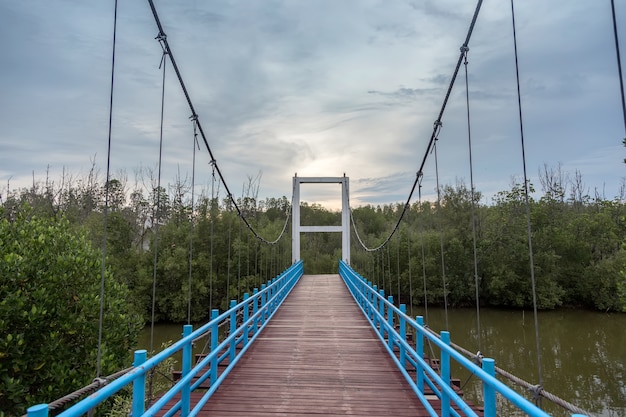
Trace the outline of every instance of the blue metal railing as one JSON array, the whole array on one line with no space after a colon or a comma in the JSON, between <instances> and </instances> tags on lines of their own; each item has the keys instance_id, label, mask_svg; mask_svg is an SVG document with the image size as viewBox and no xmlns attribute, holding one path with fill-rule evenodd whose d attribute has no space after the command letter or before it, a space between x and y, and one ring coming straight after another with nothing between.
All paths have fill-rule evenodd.
<instances>
[{"instance_id":1,"label":"blue metal railing","mask_svg":"<svg viewBox=\"0 0 626 417\"><path fill-rule=\"evenodd\" d=\"M164 409L165 405L172 402L180 393L180 398L164 415L171 416L179 412L182 417L195 417L266 325L303 274L303 264L300 260L278 276L262 286L260 291L255 288L253 295L244 294L243 301L237 304L235 300L231 300L230 309L220 315L217 309L212 311L211 321L193 332L191 324L183 326L183 338L148 360L146 350L135 351L134 368L126 374L76 404L59 415L59 417L71 417L83 415L131 384L133 393L132 416L153 416ZM182 351L182 378L167 392L145 411L145 389L146 375L159 364L179 351ZM192 342L210 332L211 352L192 366ZM190 403L190 393L208 380L210 386L192 410ZM28 417L48 417L48 404L39 404L28 409ZM230 322L230 330L227 337L218 344L218 327L228 321ZM224 367L218 366L228 358L228 365Z\"/></svg>"},{"instance_id":2,"label":"blue metal railing","mask_svg":"<svg viewBox=\"0 0 626 417\"><path fill-rule=\"evenodd\" d=\"M384 290L378 288L361 276L342 260L338 263L340 274L354 298L387 350L415 393L431 416L440 416L426 398L425 387L428 386L441 402L441 416L478 416L451 386L450 369L452 359L480 379L483 385L483 408L485 417L493 417L497 415L496 404L496 393L531 417L544 417L549 415L522 396L495 378L495 363L493 359L483 358L481 368L450 346L450 333L443 330L439 337L424 327L423 318L419 315L415 320L406 315L406 307L403 303L399 308L395 307L391 296L385 298ZM440 353L439 372L433 369L424 358L425 341L437 347ZM412 328L415 336L414 346L407 341L407 330ZM416 371L413 378L408 371ZM573 413L572 417L584 417ZM398 355L394 354L397 348Z\"/></svg>"}]
</instances>

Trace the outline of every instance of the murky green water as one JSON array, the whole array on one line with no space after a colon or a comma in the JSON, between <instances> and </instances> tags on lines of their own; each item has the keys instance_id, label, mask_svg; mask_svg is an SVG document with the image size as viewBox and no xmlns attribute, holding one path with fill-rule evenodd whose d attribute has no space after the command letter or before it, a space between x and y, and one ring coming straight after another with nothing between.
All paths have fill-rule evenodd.
<instances>
[{"instance_id":1,"label":"murky green water","mask_svg":"<svg viewBox=\"0 0 626 417\"><path fill-rule=\"evenodd\" d=\"M626 314L606 314L586 311L566 310L567 311L539 312L539 335L540 339L543 385L546 390L596 415L615 417L626 417ZM480 313L481 323L481 336L480 349L483 354L496 360L496 365L534 384L539 383L534 322L532 312L482 309ZM479 350L476 311L471 309L448 310L449 331L453 342L474 352ZM159 347L162 341L175 340L180 337L183 325L158 325L155 329L154 347ZM445 315L443 309L429 309L428 314L422 309L414 308L413 315L427 316L429 326L436 331L445 329ZM480 398L481 387L473 377L463 388L468 399ZM544 400L543 405L547 412L556 416L568 416L568 413ZM151 329L147 328L140 342L140 347L148 348ZM469 376L457 368L453 375L465 383ZM511 410L501 409L499 415L512 415ZM195 349L202 349L201 342Z\"/></svg>"}]
</instances>

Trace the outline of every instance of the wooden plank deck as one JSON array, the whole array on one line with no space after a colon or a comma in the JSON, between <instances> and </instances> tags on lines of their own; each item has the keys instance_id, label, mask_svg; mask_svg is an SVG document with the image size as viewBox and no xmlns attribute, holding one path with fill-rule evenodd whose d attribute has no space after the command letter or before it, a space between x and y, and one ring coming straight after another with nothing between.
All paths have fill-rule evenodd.
<instances>
[{"instance_id":1,"label":"wooden plank deck","mask_svg":"<svg viewBox=\"0 0 626 417\"><path fill-rule=\"evenodd\" d=\"M304 275L277 313L206 405L200 415L205 416L275 416L350 415L373 416L391 415L396 416L424 416L428 415L391 359L351 296L339 275ZM192 393L192 407L198 400L201 393ZM440 409L437 403L433 402L434 409Z\"/></svg>"}]
</instances>

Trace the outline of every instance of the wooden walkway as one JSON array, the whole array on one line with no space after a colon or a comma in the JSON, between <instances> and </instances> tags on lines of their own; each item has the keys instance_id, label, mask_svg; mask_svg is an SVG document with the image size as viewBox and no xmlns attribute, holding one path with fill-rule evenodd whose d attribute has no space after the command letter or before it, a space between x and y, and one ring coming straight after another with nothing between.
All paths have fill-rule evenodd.
<instances>
[{"instance_id":1,"label":"wooden walkway","mask_svg":"<svg viewBox=\"0 0 626 417\"><path fill-rule=\"evenodd\" d=\"M310 416L314 415L411 416L427 416L426 412L398 370L351 296L339 275L304 275L277 313L203 409L202 416ZM192 393L192 404L196 402L198 394Z\"/></svg>"}]
</instances>

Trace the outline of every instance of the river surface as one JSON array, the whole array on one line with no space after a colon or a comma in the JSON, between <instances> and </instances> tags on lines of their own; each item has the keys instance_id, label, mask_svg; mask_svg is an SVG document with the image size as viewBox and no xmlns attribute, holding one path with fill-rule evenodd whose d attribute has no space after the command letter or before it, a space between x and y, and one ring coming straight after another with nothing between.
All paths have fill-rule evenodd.
<instances>
[{"instance_id":1,"label":"river surface","mask_svg":"<svg viewBox=\"0 0 626 417\"><path fill-rule=\"evenodd\" d=\"M538 318L542 376L544 389L598 416L626 417L626 314L611 314L574 310L540 312ZM480 350L485 357L493 357L496 361L496 365L533 384L539 384L535 330L532 311L480 309L481 331ZM448 309L448 321L452 342L476 353L479 349L476 313L475 309ZM428 308L428 312L416 307L411 314L424 316L430 328L437 331L446 329L445 310ZM460 369L453 369L453 376L462 380L466 398L479 402L481 397L481 385ZM154 346L158 348L163 341L179 339L182 332L182 325L160 324L155 327ZM557 416L571 415L543 399L543 407L549 414ZM149 348L150 332L149 326L143 333L140 342L140 348ZM515 415L511 410L500 408L500 415ZM200 351L203 346L195 346Z\"/></svg>"}]
</instances>

